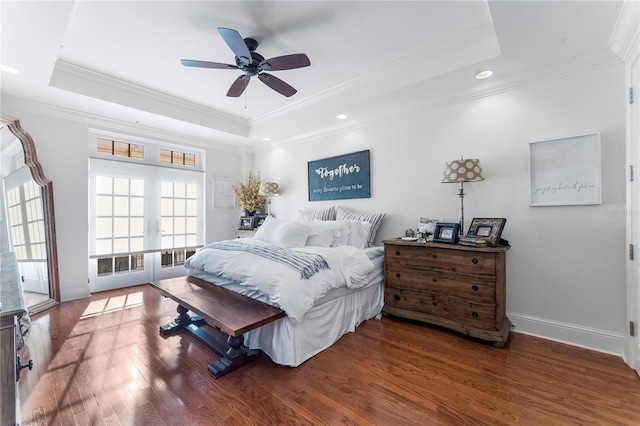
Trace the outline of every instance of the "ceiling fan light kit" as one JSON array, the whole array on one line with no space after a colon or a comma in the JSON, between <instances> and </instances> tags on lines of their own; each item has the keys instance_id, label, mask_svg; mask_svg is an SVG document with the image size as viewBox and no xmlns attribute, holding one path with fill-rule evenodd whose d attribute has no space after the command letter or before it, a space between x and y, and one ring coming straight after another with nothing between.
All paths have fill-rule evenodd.
<instances>
[{"instance_id":1,"label":"ceiling fan light kit","mask_svg":"<svg viewBox=\"0 0 640 426\"><path fill-rule=\"evenodd\" d=\"M182 59L181 62L184 66L204 68L223 69L236 69L244 72L234 82L229 89L227 96L232 97L239 97L245 90L251 78L255 76L270 88L287 97L291 96L298 91L282 80L264 71L276 71L294 69L310 66L310 61L306 54L301 53L280 56L264 60L263 56L255 51L259 43L253 38L244 38L235 30L221 27L217 30L235 55L235 65L198 60Z\"/></svg>"}]
</instances>

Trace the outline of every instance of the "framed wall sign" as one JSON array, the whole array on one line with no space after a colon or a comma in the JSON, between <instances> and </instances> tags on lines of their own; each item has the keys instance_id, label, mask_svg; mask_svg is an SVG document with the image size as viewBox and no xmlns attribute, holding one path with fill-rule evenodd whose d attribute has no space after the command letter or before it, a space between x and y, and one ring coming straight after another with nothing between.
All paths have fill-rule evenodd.
<instances>
[{"instance_id":1,"label":"framed wall sign","mask_svg":"<svg viewBox=\"0 0 640 426\"><path fill-rule=\"evenodd\" d=\"M370 198L370 165L369 150L352 153L308 162L308 195L309 201L364 198Z\"/></svg>"},{"instance_id":2,"label":"framed wall sign","mask_svg":"<svg viewBox=\"0 0 640 426\"><path fill-rule=\"evenodd\" d=\"M600 133L595 133L543 141L531 142L529 156L530 178L530 206L584 205L589 204L601 204L601 166Z\"/></svg>"},{"instance_id":3,"label":"framed wall sign","mask_svg":"<svg viewBox=\"0 0 640 426\"><path fill-rule=\"evenodd\" d=\"M235 181L234 179L218 177L213 177L212 186L212 198L213 202L212 209L231 209L235 208L235 196L233 188Z\"/></svg>"}]
</instances>

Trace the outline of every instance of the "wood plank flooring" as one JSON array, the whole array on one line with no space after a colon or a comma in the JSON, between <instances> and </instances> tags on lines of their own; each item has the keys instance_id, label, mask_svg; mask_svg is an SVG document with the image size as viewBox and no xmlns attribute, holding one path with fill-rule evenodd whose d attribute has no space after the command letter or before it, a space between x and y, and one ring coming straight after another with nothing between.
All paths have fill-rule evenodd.
<instances>
[{"instance_id":1,"label":"wood plank flooring","mask_svg":"<svg viewBox=\"0 0 640 426\"><path fill-rule=\"evenodd\" d=\"M620 358L514 333L503 349L441 329L389 317L368 321L298 368L280 367L264 357L216 381L207 372L206 367L217 356L189 337L181 335L162 338L157 328L175 317L176 304L145 285L121 290L95 294L91 298L64 303L32 317L33 329L21 354L25 363L30 355L35 365L32 371L23 370L20 382L22 425L36 425L366 425L640 425L640 379Z\"/></svg>"}]
</instances>

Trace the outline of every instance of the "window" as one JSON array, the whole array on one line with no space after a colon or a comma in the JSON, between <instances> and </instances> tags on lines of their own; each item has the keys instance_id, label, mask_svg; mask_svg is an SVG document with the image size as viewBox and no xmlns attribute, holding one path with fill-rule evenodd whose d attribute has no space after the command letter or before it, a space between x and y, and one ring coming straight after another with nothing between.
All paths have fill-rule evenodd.
<instances>
[{"instance_id":1,"label":"window","mask_svg":"<svg viewBox=\"0 0 640 426\"><path fill-rule=\"evenodd\" d=\"M35 181L31 180L7 191L6 197L11 246L18 260L46 260L46 246L44 225L44 221L40 188Z\"/></svg>"},{"instance_id":2,"label":"window","mask_svg":"<svg viewBox=\"0 0 640 426\"><path fill-rule=\"evenodd\" d=\"M196 171L162 167L143 164L90 158L91 198L90 255L95 258L130 255L131 254L198 247L203 244L204 224L203 215L204 173Z\"/></svg>"},{"instance_id":3,"label":"window","mask_svg":"<svg viewBox=\"0 0 640 426\"><path fill-rule=\"evenodd\" d=\"M161 149L160 152L160 161L163 163L176 164L193 167L195 166L195 155L187 153L169 150Z\"/></svg>"},{"instance_id":4,"label":"window","mask_svg":"<svg viewBox=\"0 0 640 426\"><path fill-rule=\"evenodd\" d=\"M98 154L103 154L131 158L140 159L144 159L144 147L140 145L100 138L96 138L96 146Z\"/></svg>"}]
</instances>

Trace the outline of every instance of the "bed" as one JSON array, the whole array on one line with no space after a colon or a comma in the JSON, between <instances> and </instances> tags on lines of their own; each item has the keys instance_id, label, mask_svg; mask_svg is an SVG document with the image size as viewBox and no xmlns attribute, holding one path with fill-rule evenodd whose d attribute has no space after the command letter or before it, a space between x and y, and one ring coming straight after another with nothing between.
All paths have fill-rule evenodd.
<instances>
[{"instance_id":1,"label":"bed","mask_svg":"<svg viewBox=\"0 0 640 426\"><path fill-rule=\"evenodd\" d=\"M252 349L259 349L278 364L295 367L332 345L345 333L354 331L362 321L380 316L383 304L383 248L373 246L373 239L382 217L378 216L373 220L370 216L328 217L316 215L309 220L285 222L269 216L253 238L242 238L209 244L188 259L184 265L188 274L283 309L287 316L244 334L245 345ZM307 219L301 211L299 219Z\"/></svg>"}]
</instances>

